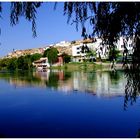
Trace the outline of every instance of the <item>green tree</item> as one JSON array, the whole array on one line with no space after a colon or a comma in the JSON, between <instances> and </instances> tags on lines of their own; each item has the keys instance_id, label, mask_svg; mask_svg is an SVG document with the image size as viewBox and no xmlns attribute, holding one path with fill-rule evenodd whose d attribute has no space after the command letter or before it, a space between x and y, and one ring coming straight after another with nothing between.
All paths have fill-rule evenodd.
<instances>
[{"instance_id":1,"label":"green tree","mask_svg":"<svg viewBox=\"0 0 140 140\"><path fill-rule=\"evenodd\" d=\"M125 36L129 37L135 35L134 41L135 41L134 49L133 54L132 65L137 62L137 64L140 60L140 48L138 44L140 44L140 21L139 23L140 15L140 3L138 2L64 2L64 9L61 9L65 12L64 13L68 18L67 23L71 22L72 24L76 24L76 28L78 29L78 25L81 24L82 28L81 35L85 38L96 36L102 37L103 43L108 43L110 47L106 49L111 49L120 36ZM38 8L44 4L48 4L47 3L39 2L11 2L11 12L10 16L11 26L15 25L19 23L19 19L20 17L24 17L33 24L32 25L33 36L36 36L36 16ZM2 16L2 3L0 3L0 16ZM87 32L87 23L90 23L91 27ZM127 68L127 58L125 54L125 60L124 64L125 64ZM114 57L116 56L111 56Z\"/></svg>"},{"instance_id":2,"label":"green tree","mask_svg":"<svg viewBox=\"0 0 140 140\"><path fill-rule=\"evenodd\" d=\"M133 67L137 67L133 65L136 63L139 65L138 63L140 60L140 46L139 48L140 40L140 21L139 23L140 15L140 3L138 2L65 2L64 5L64 14L69 17L68 18L68 22L73 21L71 22L76 24L76 28L80 23L82 26L82 35L84 38L88 38L89 36L93 37L94 36L98 36L102 38L102 44L107 44L110 46L108 47L104 45L102 46L110 50L113 48L115 49L115 45L114 45L121 35L122 36L131 37L134 41L134 50L132 58L133 58L132 65ZM87 32L87 28L86 26L89 22L91 26L91 30ZM127 59L126 55L124 55L125 59L124 63L127 68ZM112 56L114 60L115 57L114 52ZM124 44L124 51L126 50L125 43Z\"/></svg>"},{"instance_id":3,"label":"green tree","mask_svg":"<svg viewBox=\"0 0 140 140\"><path fill-rule=\"evenodd\" d=\"M6 69L7 65L8 65L9 59L7 58L2 59L0 61L0 65L1 69Z\"/></svg>"},{"instance_id":4,"label":"green tree","mask_svg":"<svg viewBox=\"0 0 140 140\"><path fill-rule=\"evenodd\" d=\"M26 70L30 70L32 67L31 56L29 55L25 55L27 56L22 56L17 59L17 65L18 69Z\"/></svg>"},{"instance_id":5,"label":"green tree","mask_svg":"<svg viewBox=\"0 0 140 140\"><path fill-rule=\"evenodd\" d=\"M62 55L64 63L69 63L71 60L71 56L65 53L62 54Z\"/></svg>"},{"instance_id":6,"label":"green tree","mask_svg":"<svg viewBox=\"0 0 140 140\"><path fill-rule=\"evenodd\" d=\"M31 56L31 62L35 61L41 58L42 56L42 54L36 53L32 55Z\"/></svg>"},{"instance_id":7,"label":"green tree","mask_svg":"<svg viewBox=\"0 0 140 140\"><path fill-rule=\"evenodd\" d=\"M17 70L18 67L17 62L17 58L12 58L8 60L7 69L10 70Z\"/></svg>"},{"instance_id":8,"label":"green tree","mask_svg":"<svg viewBox=\"0 0 140 140\"><path fill-rule=\"evenodd\" d=\"M23 66L22 69L29 70L33 67L32 66L31 55L28 55L24 56Z\"/></svg>"},{"instance_id":9,"label":"green tree","mask_svg":"<svg viewBox=\"0 0 140 140\"><path fill-rule=\"evenodd\" d=\"M50 64L51 67L53 63L56 62L56 61L58 57L58 53L59 53L57 49L53 47L49 48L48 49L44 51L43 57L47 57Z\"/></svg>"},{"instance_id":10,"label":"green tree","mask_svg":"<svg viewBox=\"0 0 140 140\"><path fill-rule=\"evenodd\" d=\"M25 70L31 70L33 67L32 62L40 58L41 58L42 55L40 54L32 54L34 55L29 55L21 56L18 58L5 58L0 60L0 69L16 70L20 69Z\"/></svg>"},{"instance_id":11,"label":"green tree","mask_svg":"<svg viewBox=\"0 0 140 140\"><path fill-rule=\"evenodd\" d=\"M24 58L25 57L21 56L17 59L17 65L18 69L23 69L23 66Z\"/></svg>"}]
</instances>

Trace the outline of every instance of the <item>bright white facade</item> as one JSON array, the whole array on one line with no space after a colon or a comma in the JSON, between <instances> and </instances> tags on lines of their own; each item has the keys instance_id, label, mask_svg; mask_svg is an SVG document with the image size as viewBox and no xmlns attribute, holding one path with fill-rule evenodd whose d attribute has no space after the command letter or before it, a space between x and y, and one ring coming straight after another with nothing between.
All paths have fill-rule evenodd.
<instances>
[{"instance_id":1,"label":"bright white facade","mask_svg":"<svg viewBox=\"0 0 140 140\"><path fill-rule=\"evenodd\" d=\"M64 47L62 46L68 47L72 44L70 42L62 41L60 42L55 44L55 46L61 46Z\"/></svg>"},{"instance_id":2,"label":"bright white facade","mask_svg":"<svg viewBox=\"0 0 140 140\"><path fill-rule=\"evenodd\" d=\"M86 45L89 49L89 50L97 52L96 53L96 57L100 57L99 56L100 53L102 59L103 58L106 56L106 52L105 47L103 50L99 49L103 46L101 46L102 44L102 40L100 38L96 38L96 42L91 43L87 43ZM81 50L82 52L82 46L86 44L83 43L78 44L80 45L76 45L72 46L72 53L73 61L75 62L79 62L81 58L86 56L86 53L82 53Z\"/></svg>"},{"instance_id":3,"label":"bright white facade","mask_svg":"<svg viewBox=\"0 0 140 140\"><path fill-rule=\"evenodd\" d=\"M82 49L81 49L83 45L82 42L80 45L76 45L72 46L72 52L73 62L80 62L82 58L82 57L86 56L86 53L82 53Z\"/></svg>"},{"instance_id":4,"label":"bright white facade","mask_svg":"<svg viewBox=\"0 0 140 140\"><path fill-rule=\"evenodd\" d=\"M33 66L35 66L38 71L42 71L45 70L50 67L50 64L48 62L48 58L46 57L44 58L40 58L40 59L33 62Z\"/></svg>"},{"instance_id":5,"label":"bright white facade","mask_svg":"<svg viewBox=\"0 0 140 140\"><path fill-rule=\"evenodd\" d=\"M96 53L96 57L101 57L102 59L106 59L108 56L108 51L107 47L109 46L105 45L103 47L102 43L102 39L100 38L96 38L96 41L92 43L88 43L86 44L88 48L92 51L95 51ZM118 50L122 52L124 49L124 44L125 42L125 46L127 50L131 53L132 53L133 45L133 39L129 38L127 39L124 37L120 37L118 41L117 41L115 45L116 45ZM80 45L76 45L72 46L72 56L74 57L73 61L75 62L79 62L80 61L80 57L82 57L86 56L86 53L82 53L81 51L81 47L85 44L81 43Z\"/></svg>"},{"instance_id":6,"label":"bright white facade","mask_svg":"<svg viewBox=\"0 0 140 140\"><path fill-rule=\"evenodd\" d=\"M81 50L82 44L78 45L72 46L72 56L81 56Z\"/></svg>"},{"instance_id":7,"label":"bright white facade","mask_svg":"<svg viewBox=\"0 0 140 140\"><path fill-rule=\"evenodd\" d=\"M123 51L124 49L124 42L126 46L126 48L129 49L127 50L131 52L133 48L134 43L132 38L125 39L127 38L125 37L119 37L121 38L117 41L116 45L118 50Z\"/></svg>"}]
</instances>

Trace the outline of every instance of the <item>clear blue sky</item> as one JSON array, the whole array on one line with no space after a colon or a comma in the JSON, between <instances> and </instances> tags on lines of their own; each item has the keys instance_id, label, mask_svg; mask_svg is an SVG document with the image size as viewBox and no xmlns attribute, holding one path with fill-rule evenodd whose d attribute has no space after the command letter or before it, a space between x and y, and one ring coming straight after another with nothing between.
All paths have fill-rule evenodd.
<instances>
[{"instance_id":1,"label":"clear blue sky","mask_svg":"<svg viewBox=\"0 0 140 140\"><path fill-rule=\"evenodd\" d=\"M15 26L10 26L10 3L3 2L2 4L3 8L2 14L1 25L2 35L1 33L0 40L1 43L0 48L0 57L7 55L10 52L12 52L13 48L17 50L24 49L34 48L43 47L47 45L56 43L62 41L68 41L77 40L81 39L81 35L80 24L79 26L79 30L77 33L75 25L67 24L67 17L63 15L63 4L62 2L58 2L56 10L54 12L54 2L44 4L38 9L37 14L36 25L37 23L37 37L35 38L32 37L31 23L27 21L22 17L21 17L19 22L20 23Z\"/></svg>"}]
</instances>

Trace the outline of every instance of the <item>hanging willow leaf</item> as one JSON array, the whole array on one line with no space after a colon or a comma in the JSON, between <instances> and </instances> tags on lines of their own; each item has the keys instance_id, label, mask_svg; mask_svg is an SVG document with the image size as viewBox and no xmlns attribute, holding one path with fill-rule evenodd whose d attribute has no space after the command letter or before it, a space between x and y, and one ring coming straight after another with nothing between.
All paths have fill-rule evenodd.
<instances>
[{"instance_id":1,"label":"hanging willow leaf","mask_svg":"<svg viewBox=\"0 0 140 140\"><path fill-rule=\"evenodd\" d=\"M41 2L11 2L11 13L10 18L11 24L12 26L17 24L19 22L19 18L22 16L26 18L28 21L32 23L32 27L33 37L36 37L36 21L37 7L38 9L41 5Z\"/></svg>"}]
</instances>

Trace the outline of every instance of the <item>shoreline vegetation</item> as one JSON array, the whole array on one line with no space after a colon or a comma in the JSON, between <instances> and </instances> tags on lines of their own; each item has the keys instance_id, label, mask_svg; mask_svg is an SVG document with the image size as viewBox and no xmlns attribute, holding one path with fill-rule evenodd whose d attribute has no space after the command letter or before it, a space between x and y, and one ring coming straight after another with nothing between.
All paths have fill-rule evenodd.
<instances>
[{"instance_id":1,"label":"shoreline vegetation","mask_svg":"<svg viewBox=\"0 0 140 140\"><path fill-rule=\"evenodd\" d=\"M84 70L88 71L95 70L111 70L111 63L109 62L103 63L105 62L93 62L95 63L88 62L84 63L86 62L79 63L73 62L65 64L62 66L53 67L50 69L56 69L60 70L58 69L62 70L73 71ZM115 69L117 70L121 70L123 69L122 65L124 64L118 63L116 64L115 65Z\"/></svg>"},{"instance_id":2,"label":"shoreline vegetation","mask_svg":"<svg viewBox=\"0 0 140 140\"><path fill-rule=\"evenodd\" d=\"M41 58L43 56L40 54L32 54L34 55L30 55L22 56L18 58L1 59L0 62L0 72L13 71L11 72L23 70L26 71L34 71L37 69L33 66L33 62ZM65 60L62 66L52 66L49 68L47 69L53 70L57 69L57 70L74 71L80 71L82 70L87 71L104 70L108 70L112 71L111 67L112 65L110 61L105 61L87 62L88 61L82 62L70 62L70 60L68 59L69 61L65 61L67 60L65 57L64 61ZM114 69L119 70L123 70L123 64L120 62L116 62L114 68Z\"/></svg>"},{"instance_id":3,"label":"shoreline vegetation","mask_svg":"<svg viewBox=\"0 0 140 140\"><path fill-rule=\"evenodd\" d=\"M53 48L46 49L43 53L35 53L31 55L23 55L19 57L15 57L7 58L0 59L0 71L4 72L9 71L13 71L11 72L22 70L27 71L36 71L34 70L43 71L47 71L47 69L53 70L54 69L72 71L80 71L82 70L87 71L103 70L109 70L114 71L120 69L118 70L123 70L122 63L122 56L118 53L116 51L115 65L112 65L112 53L109 54L108 58L104 59L98 58L100 57L92 57L96 55L90 54L90 56L87 52L86 57L83 58L85 59L80 58L77 62L73 62L74 57L66 53L59 53L59 51L55 48L51 47ZM36 61L36 65L35 63Z\"/></svg>"},{"instance_id":4,"label":"shoreline vegetation","mask_svg":"<svg viewBox=\"0 0 140 140\"><path fill-rule=\"evenodd\" d=\"M113 70L111 68L111 64L110 62L104 63L100 62L96 62L92 63L88 62L84 63L86 62L79 63L77 62L69 62L71 63L67 63L62 66L53 66L50 68L48 69L55 70L62 70L71 71L69 72L74 71L90 71L94 70L92 71L99 70L109 70L107 71L111 70L109 71ZM118 63L120 64L115 64L115 69L118 70L123 70L122 65L123 64Z\"/></svg>"},{"instance_id":5,"label":"shoreline vegetation","mask_svg":"<svg viewBox=\"0 0 140 140\"><path fill-rule=\"evenodd\" d=\"M86 62L81 63L71 62L72 63L67 63L62 66L53 66L50 68L47 69L51 70L49 69L54 70L63 70L71 72L72 71L96 71L94 70L98 71L99 70L104 71L108 70L106 71L110 71L112 70L111 67L111 63L109 62L103 63L105 62L93 62L95 63L88 62L84 63ZM118 70L123 70L123 69L122 65L124 64L118 63L116 64L115 65L115 69ZM16 71L20 71L21 69L12 70L8 69L1 69L0 72L12 71L12 72ZM25 71L36 71L36 69L34 68L30 68L32 69L24 70Z\"/></svg>"}]
</instances>

